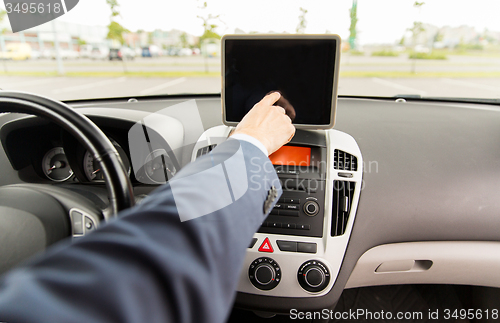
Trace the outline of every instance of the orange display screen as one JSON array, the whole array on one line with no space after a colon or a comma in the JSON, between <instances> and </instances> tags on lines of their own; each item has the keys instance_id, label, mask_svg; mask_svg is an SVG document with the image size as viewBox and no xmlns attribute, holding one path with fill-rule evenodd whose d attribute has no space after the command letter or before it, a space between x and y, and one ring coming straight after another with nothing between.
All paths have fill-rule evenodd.
<instances>
[{"instance_id":1,"label":"orange display screen","mask_svg":"<svg viewBox=\"0 0 500 323\"><path fill-rule=\"evenodd\" d=\"M269 156L270 159L273 165L303 166L310 166L311 156L311 148L304 147L290 146L284 146Z\"/></svg>"}]
</instances>

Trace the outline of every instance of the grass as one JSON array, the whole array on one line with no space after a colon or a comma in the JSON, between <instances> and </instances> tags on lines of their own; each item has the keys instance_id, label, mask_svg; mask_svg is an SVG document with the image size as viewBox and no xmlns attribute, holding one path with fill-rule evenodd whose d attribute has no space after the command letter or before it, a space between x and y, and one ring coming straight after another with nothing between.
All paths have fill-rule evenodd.
<instances>
[{"instance_id":1,"label":"grass","mask_svg":"<svg viewBox=\"0 0 500 323\"><path fill-rule=\"evenodd\" d=\"M430 53L422 53L414 52L410 53L409 58L412 59L420 59L439 60L446 60L447 58L446 54L439 52L434 51Z\"/></svg>"},{"instance_id":2,"label":"grass","mask_svg":"<svg viewBox=\"0 0 500 323\"><path fill-rule=\"evenodd\" d=\"M384 49L384 50L375 51L370 55L375 56L381 56L392 57L396 57L400 54L394 51Z\"/></svg>"},{"instance_id":3,"label":"grass","mask_svg":"<svg viewBox=\"0 0 500 323\"><path fill-rule=\"evenodd\" d=\"M364 56L364 52L357 50L349 50L351 51L346 52L352 56Z\"/></svg>"}]
</instances>

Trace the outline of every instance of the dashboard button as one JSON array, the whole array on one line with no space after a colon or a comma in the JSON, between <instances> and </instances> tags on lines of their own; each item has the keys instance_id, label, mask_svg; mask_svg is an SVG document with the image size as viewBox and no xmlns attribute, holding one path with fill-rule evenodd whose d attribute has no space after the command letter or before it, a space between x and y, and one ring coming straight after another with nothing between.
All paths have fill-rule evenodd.
<instances>
[{"instance_id":1,"label":"dashboard button","mask_svg":"<svg viewBox=\"0 0 500 323\"><path fill-rule=\"evenodd\" d=\"M280 210L279 213L280 216L288 216L299 217L299 211L289 210Z\"/></svg>"},{"instance_id":2,"label":"dashboard button","mask_svg":"<svg viewBox=\"0 0 500 323\"><path fill-rule=\"evenodd\" d=\"M248 248L253 248L253 247L257 241L258 239L257 238L253 238Z\"/></svg>"},{"instance_id":3,"label":"dashboard button","mask_svg":"<svg viewBox=\"0 0 500 323\"><path fill-rule=\"evenodd\" d=\"M297 250L298 252L309 253L316 253L317 251L317 244L315 243L297 242Z\"/></svg>"},{"instance_id":4,"label":"dashboard button","mask_svg":"<svg viewBox=\"0 0 500 323\"><path fill-rule=\"evenodd\" d=\"M285 198L284 201L286 203L296 204L300 204L300 199L294 198Z\"/></svg>"},{"instance_id":5,"label":"dashboard button","mask_svg":"<svg viewBox=\"0 0 500 323\"><path fill-rule=\"evenodd\" d=\"M270 242L270 240L266 237L262 244L261 245L258 250L260 252L267 252L271 253L274 252L274 251Z\"/></svg>"},{"instance_id":6,"label":"dashboard button","mask_svg":"<svg viewBox=\"0 0 500 323\"><path fill-rule=\"evenodd\" d=\"M292 223L283 223L282 226L282 228L290 229L294 229L296 228L296 224Z\"/></svg>"},{"instance_id":7,"label":"dashboard button","mask_svg":"<svg viewBox=\"0 0 500 323\"><path fill-rule=\"evenodd\" d=\"M72 222L73 234L76 235L83 235L84 231L83 230L83 214L77 211L73 210L71 213Z\"/></svg>"},{"instance_id":8,"label":"dashboard button","mask_svg":"<svg viewBox=\"0 0 500 323\"><path fill-rule=\"evenodd\" d=\"M273 208L270 213L272 215L279 215L279 210L274 208Z\"/></svg>"},{"instance_id":9,"label":"dashboard button","mask_svg":"<svg viewBox=\"0 0 500 323\"><path fill-rule=\"evenodd\" d=\"M88 233L94 230L95 229L95 225L91 218L86 216L84 218L85 233Z\"/></svg>"},{"instance_id":10,"label":"dashboard button","mask_svg":"<svg viewBox=\"0 0 500 323\"><path fill-rule=\"evenodd\" d=\"M278 204L280 203L276 204L275 203L274 209L280 209L284 208L283 204Z\"/></svg>"},{"instance_id":11,"label":"dashboard button","mask_svg":"<svg viewBox=\"0 0 500 323\"><path fill-rule=\"evenodd\" d=\"M291 204L287 205L286 204L286 209L297 210L299 209L299 205Z\"/></svg>"},{"instance_id":12,"label":"dashboard button","mask_svg":"<svg viewBox=\"0 0 500 323\"><path fill-rule=\"evenodd\" d=\"M277 240L276 242L278 246L281 251L294 252L298 251L297 250L297 242L282 240Z\"/></svg>"}]
</instances>

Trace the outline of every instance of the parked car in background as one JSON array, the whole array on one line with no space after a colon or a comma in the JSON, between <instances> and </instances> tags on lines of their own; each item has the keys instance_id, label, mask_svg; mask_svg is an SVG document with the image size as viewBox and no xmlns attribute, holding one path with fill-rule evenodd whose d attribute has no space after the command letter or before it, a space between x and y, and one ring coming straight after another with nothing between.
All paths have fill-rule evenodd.
<instances>
[{"instance_id":1,"label":"parked car in background","mask_svg":"<svg viewBox=\"0 0 500 323\"><path fill-rule=\"evenodd\" d=\"M25 43L11 43L6 45L6 51L4 52L0 52L0 59L9 60L26 60L31 58L32 54L32 50L30 45Z\"/></svg>"},{"instance_id":2,"label":"parked car in background","mask_svg":"<svg viewBox=\"0 0 500 323\"><path fill-rule=\"evenodd\" d=\"M127 47L123 47L119 48L111 48L109 51L109 60L133 60L135 57L135 51Z\"/></svg>"},{"instance_id":3,"label":"parked car in background","mask_svg":"<svg viewBox=\"0 0 500 323\"><path fill-rule=\"evenodd\" d=\"M61 58L61 59L65 60L72 59L77 59L80 57L78 52L74 50L64 49L59 49L59 54ZM55 59L57 59L57 51L54 49L50 51L50 58Z\"/></svg>"},{"instance_id":4,"label":"parked car in background","mask_svg":"<svg viewBox=\"0 0 500 323\"><path fill-rule=\"evenodd\" d=\"M161 51L159 47L155 45L152 45L148 46L142 47L142 51L141 56L144 57L156 57L160 56Z\"/></svg>"},{"instance_id":5,"label":"parked car in background","mask_svg":"<svg viewBox=\"0 0 500 323\"><path fill-rule=\"evenodd\" d=\"M168 56L179 56L180 52L181 51L177 48L170 48L168 51Z\"/></svg>"},{"instance_id":6,"label":"parked car in background","mask_svg":"<svg viewBox=\"0 0 500 323\"><path fill-rule=\"evenodd\" d=\"M94 46L92 49L90 56L91 59L96 60L98 59L103 60L108 58L109 52L109 48L108 48L105 46Z\"/></svg>"},{"instance_id":7,"label":"parked car in background","mask_svg":"<svg viewBox=\"0 0 500 323\"><path fill-rule=\"evenodd\" d=\"M144 57L152 57L152 56L149 46L145 47L142 48L141 56Z\"/></svg>"},{"instance_id":8,"label":"parked car in background","mask_svg":"<svg viewBox=\"0 0 500 323\"><path fill-rule=\"evenodd\" d=\"M85 44L80 46L80 50L79 52L80 58L90 58L92 53L93 46L91 45Z\"/></svg>"},{"instance_id":9,"label":"parked car in background","mask_svg":"<svg viewBox=\"0 0 500 323\"><path fill-rule=\"evenodd\" d=\"M32 50L31 53L31 59L38 59L42 58L42 53L40 51L36 50Z\"/></svg>"},{"instance_id":10,"label":"parked car in background","mask_svg":"<svg viewBox=\"0 0 500 323\"><path fill-rule=\"evenodd\" d=\"M43 49L41 52L41 57L39 58L45 59L49 59L51 58L51 54L52 50L50 49Z\"/></svg>"},{"instance_id":11,"label":"parked car in background","mask_svg":"<svg viewBox=\"0 0 500 323\"><path fill-rule=\"evenodd\" d=\"M188 48L181 48L179 52L179 56L191 56L193 53L192 49Z\"/></svg>"}]
</instances>

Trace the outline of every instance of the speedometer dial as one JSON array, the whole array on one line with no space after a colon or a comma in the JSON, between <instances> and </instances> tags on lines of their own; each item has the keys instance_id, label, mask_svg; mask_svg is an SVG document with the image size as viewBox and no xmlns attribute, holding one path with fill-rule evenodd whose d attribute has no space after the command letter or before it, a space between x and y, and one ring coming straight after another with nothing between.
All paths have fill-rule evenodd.
<instances>
[{"instance_id":1,"label":"speedometer dial","mask_svg":"<svg viewBox=\"0 0 500 323\"><path fill-rule=\"evenodd\" d=\"M102 170L98 161L94 159L93 155L87 150L84 155L83 162L84 171L87 179L90 181L100 181L104 180L104 174ZM110 139L113 145L117 150L127 172L130 176L131 170L130 163L126 153L120 145L114 140Z\"/></svg>"},{"instance_id":2,"label":"speedometer dial","mask_svg":"<svg viewBox=\"0 0 500 323\"><path fill-rule=\"evenodd\" d=\"M170 158L164 149L157 149L150 153L146 158L144 167L146 175L153 183L157 184L161 184L165 183L172 177L176 174L176 170L174 165Z\"/></svg>"},{"instance_id":3,"label":"speedometer dial","mask_svg":"<svg viewBox=\"0 0 500 323\"><path fill-rule=\"evenodd\" d=\"M60 182L64 181L70 178L74 174L68 163L66 156L62 147L56 147L49 150L44 156L42 162L42 168L44 173L49 179L53 181Z\"/></svg>"}]
</instances>

